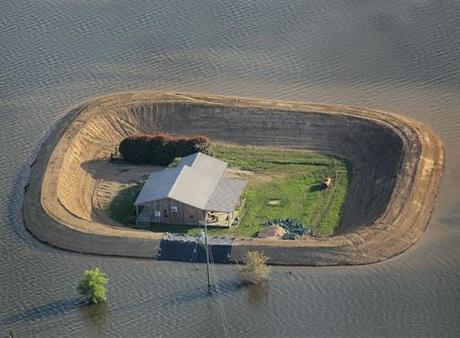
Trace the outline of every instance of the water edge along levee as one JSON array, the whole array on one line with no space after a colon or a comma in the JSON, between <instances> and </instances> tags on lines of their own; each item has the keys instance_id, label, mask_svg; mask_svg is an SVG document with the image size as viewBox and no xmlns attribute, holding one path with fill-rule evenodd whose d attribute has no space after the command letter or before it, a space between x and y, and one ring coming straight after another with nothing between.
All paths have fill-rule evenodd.
<instances>
[{"instance_id":1,"label":"water edge along levee","mask_svg":"<svg viewBox=\"0 0 460 338\"><path fill-rule=\"evenodd\" d=\"M92 205L94 189L98 180L98 163L105 160L123 138L144 133L203 134L215 140L247 145L284 147L310 150L346 158L353 165L353 176L344 205L341 223L336 235L330 237L288 241L273 241L261 239L237 238L232 242L231 261L241 261L248 250L263 250L273 264L300 265L329 265L366 264L385 260L407 250L421 237L429 221L441 179L444 163L444 148L440 139L432 130L417 122L398 115L385 112L339 105L317 104L185 93L153 92L145 91L116 94L93 99L76 107L59 122L44 144L32 169L29 185L24 198L24 218L27 228L40 240L67 250L97 254L139 257L155 257L163 234L131 229L106 218L102 219L94 212Z\"/></svg>"}]
</instances>

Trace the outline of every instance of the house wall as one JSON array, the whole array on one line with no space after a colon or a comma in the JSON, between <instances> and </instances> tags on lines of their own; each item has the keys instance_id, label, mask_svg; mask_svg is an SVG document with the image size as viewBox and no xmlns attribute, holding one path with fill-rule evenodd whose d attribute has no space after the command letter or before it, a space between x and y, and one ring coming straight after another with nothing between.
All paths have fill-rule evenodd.
<instances>
[{"instance_id":1,"label":"house wall","mask_svg":"<svg viewBox=\"0 0 460 338\"><path fill-rule=\"evenodd\" d=\"M151 214L153 223L175 224L186 225L197 225L200 221L204 221L204 211L200 209L181 203L168 198L155 201L150 203L146 206ZM155 215L155 211L160 212L160 215ZM173 211L173 207L177 207L177 211Z\"/></svg>"}]
</instances>

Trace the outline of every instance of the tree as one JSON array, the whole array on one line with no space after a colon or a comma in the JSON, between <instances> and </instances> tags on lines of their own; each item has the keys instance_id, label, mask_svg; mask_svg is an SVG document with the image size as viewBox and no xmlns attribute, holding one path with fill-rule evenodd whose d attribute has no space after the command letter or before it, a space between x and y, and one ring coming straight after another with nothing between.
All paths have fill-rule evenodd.
<instances>
[{"instance_id":1,"label":"tree","mask_svg":"<svg viewBox=\"0 0 460 338\"><path fill-rule=\"evenodd\" d=\"M92 303L96 304L106 302L107 299L106 294L106 290L105 286L108 281L108 277L97 267L89 270L85 270L84 274L84 278L79 282L77 289L78 292L85 297Z\"/></svg>"},{"instance_id":2,"label":"tree","mask_svg":"<svg viewBox=\"0 0 460 338\"><path fill-rule=\"evenodd\" d=\"M266 280L271 270L269 266L267 266L268 257L263 254L263 252L255 251L250 251L246 253L245 258L246 264L239 267L239 271L238 271L240 279L245 283L254 284L258 284Z\"/></svg>"}]
</instances>

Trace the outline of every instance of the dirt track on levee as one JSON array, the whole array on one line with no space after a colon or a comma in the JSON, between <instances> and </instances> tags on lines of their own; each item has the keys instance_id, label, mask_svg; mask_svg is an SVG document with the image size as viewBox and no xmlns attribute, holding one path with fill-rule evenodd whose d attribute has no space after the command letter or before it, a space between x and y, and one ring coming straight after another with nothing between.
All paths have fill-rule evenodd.
<instances>
[{"instance_id":1,"label":"dirt track on levee","mask_svg":"<svg viewBox=\"0 0 460 338\"><path fill-rule=\"evenodd\" d=\"M98 168L124 137L141 133L204 134L215 140L243 144L307 149L346 158L353 164L353 177L344 206L342 222L337 234L331 237L289 241L274 241L259 239L234 239L231 259L239 262L248 250L263 250L273 264L300 265L333 265L366 264L384 260L406 251L421 237L429 221L444 168L444 148L441 140L432 130L419 123L401 116L384 112L338 105L316 104L183 93L157 92L131 92L96 98L80 105L67 114L56 126L43 145L33 166L24 201L24 218L27 228L40 240L63 249L96 254L155 258L162 234L129 229L115 222L99 217L93 208L94 191L98 181Z\"/></svg>"}]
</instances>

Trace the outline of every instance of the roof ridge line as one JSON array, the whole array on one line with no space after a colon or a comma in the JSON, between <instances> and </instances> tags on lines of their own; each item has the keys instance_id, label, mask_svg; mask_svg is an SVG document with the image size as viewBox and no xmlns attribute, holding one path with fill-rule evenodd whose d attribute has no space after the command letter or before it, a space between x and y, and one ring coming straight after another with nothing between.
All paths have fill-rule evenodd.
<instances>
[{"instance_id":1,"label":"roof ridge line","mask_svg":"<svg viewBox=\"0 0 460 338\"><path fill-rule=\"evenodd\" d=\"M196 155L193 161L190 166L191 167L193 167L201 153L202 152L197 151L199 152L196 152Z\"/></svg>"},{"instance_id":2,"label":"roof ridge line","mask_svg":"<svg viewBox=\"0 0 460 338\"><path fill-rule=\"evenodd\" d=\"M171 198L172 194L172 193L177 185L179 179L183 172L185 167L192 168L186 165L182 165L181 167L177 167L180 169L178 174L173 183L171 187L171 189L169 189L167 196L167 198Z\"/></svg>"}]
</instances>

